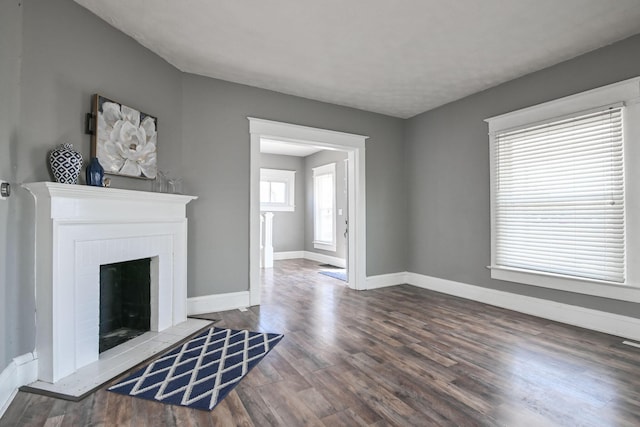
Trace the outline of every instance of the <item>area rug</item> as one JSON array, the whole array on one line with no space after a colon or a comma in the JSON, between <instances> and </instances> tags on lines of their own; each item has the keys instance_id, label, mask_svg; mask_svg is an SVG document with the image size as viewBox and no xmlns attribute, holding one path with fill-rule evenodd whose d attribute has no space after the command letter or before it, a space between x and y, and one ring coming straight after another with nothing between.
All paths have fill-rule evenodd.
<instances>
[{"instance_id":1,"label":"area rug","mask_svg":"<svg viewBox=\"0 0 640 427\"><path fill-rule=\"evenodd\" d=\"M160 357L108 389L113 392L165 403L203 410L212 410L269 351L283 338L282 334L252 332L245 330L236 330L213 327Z\"/></svg>"},{"instance_id":2,"label":"area rug","mask_svg":"<svg viewBox=\"0 0 640 427\"><path fill-rule=\"evenodd\" d=\"M319 273L327 276L347 282L348 281L346 271L346 269L338 269L336 270L325 270L319 271Z\"/></svg>"}]
</instances>

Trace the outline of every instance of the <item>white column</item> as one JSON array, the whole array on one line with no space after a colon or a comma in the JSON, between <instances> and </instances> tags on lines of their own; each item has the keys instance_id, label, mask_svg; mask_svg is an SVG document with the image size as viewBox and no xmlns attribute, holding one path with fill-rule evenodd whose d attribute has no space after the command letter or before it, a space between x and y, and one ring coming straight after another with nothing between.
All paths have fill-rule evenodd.
<instances>
[{"instance_id":1,"label":"white column","mask_svg":"<svg viewBox=\"0 0 640 427\"><path fill-rule=\"evenodd\" d=\"M265 223L264 214L260 212L260 241L259 245L260 251L260 268L264 268L264 221Z\"/></svg>"},{"instance_id":2,"label":"white column","mask_svg":"<svg viewBox=\"0 0 640 427\"><path fill-rule=\"evenodd\" d=\"M265 220L264 245L264 262L263 264L264 268L273 268L273 218L274 214L271 212L266 212L264 215Z\"/></svg>"}]
</instances>

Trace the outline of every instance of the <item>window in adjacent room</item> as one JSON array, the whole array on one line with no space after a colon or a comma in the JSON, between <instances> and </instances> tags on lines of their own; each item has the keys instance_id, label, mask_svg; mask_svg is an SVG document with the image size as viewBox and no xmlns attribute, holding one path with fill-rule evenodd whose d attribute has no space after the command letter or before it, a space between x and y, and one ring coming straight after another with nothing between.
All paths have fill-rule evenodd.
<instances>
[{"instance_id":1,"label":"window in adjacent room","mask_svg":"<svg viewBox=\"0 0 640 427\"><path fill-rule=\"evenodd\" d=\"M336 199L336 170L335 163L331 163L320 167L313 168L313 178L314 192L313 196L314 210L314 248L332 251L336 251L336 217L335 213Z\"/></svg>"},{"instance_id":2,"label":"window in adjacent room","mask_svg":"<svg viewBox=\"0 0 640 427\"><path fill-rule=\"evenodd\" d=\"M529 108L487 120L490 126L492 234L491 270L493 278L597 295L580 283L615 285L628 285L627 268L630 248L637 253L636 241L630 242L631 234L628 229L627 197L629 193L625 174L626 140L629 135L637 135L637 129L631 132L627 122L629 108L638 116L637 102L627 108L629 97L620 96L624 92L618 84ZM638 99L638 84L630 84L632 98Z\"/></svg>"},{"instance_id":3,"label":"window in adjacent room","mask_svg":"<svg viewBox=\"0 0 640 427\"><path fill-rule=\"evenodd\" d=\"M270 169L260 168L260 197L261 211L295 211L295 171L285 170Z\"/></svg>"}]
</instances>

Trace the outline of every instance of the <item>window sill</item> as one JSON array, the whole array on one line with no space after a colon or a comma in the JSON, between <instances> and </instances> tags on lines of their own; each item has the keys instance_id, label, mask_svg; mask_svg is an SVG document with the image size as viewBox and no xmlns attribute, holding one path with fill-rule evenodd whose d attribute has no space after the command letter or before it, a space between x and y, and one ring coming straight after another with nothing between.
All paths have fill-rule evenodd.
<instances>
[{"instance_id":1,"label":"window sill","mask_svg":"<svg viewBox=\"0 0 640 427\"><path fill-rule=\"evenodd\" d=\"M295 207L293 206L261 206L260 208L261 212L293 212L295 211Z\"/></svg>"},{"instance_id":2,"label":"window sill","mask_svg":"<svg viewBox=\"0 0 640 427\"><path fill-rule=\"evenodd\" d=\"M606 298L631 302L640 303L640 287L624 284L594 280L570 278L570 277L523 270L513 269L497 266L489 266L492 279L500 280L557 290Z\"/></svg>"}]
</instances>

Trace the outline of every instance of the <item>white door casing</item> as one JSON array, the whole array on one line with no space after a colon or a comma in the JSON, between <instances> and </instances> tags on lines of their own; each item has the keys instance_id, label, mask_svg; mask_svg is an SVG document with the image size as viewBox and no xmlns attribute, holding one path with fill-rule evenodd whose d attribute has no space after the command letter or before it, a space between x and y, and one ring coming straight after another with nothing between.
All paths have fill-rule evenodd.
<instances>
[{"instance_id":1,"label":"white door casing","mask_svg":"<svg viewBox=\"0 0 640 427\"><path fill-rule=\"evenodd\" d=\"M366 290L366 194L365 171L365 146L366 136L248 117L250 132L250 258L249 274L250 288L250 305L260 305L260 201L259 197L260 165L260 138L266 138L299 144L307 144L334 150L339 150L347 152L350 165L348 169L348 218L349 224L348 247L348 283L350 288L358 290Z\"/></svg>"}]
</instances>

